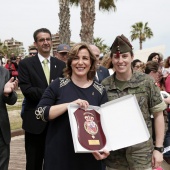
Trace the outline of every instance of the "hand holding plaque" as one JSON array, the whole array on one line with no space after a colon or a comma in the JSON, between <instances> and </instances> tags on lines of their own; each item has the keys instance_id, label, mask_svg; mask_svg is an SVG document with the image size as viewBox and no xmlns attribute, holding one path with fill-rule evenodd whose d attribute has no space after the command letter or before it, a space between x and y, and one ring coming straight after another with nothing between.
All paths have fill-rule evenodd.
<instances>
[{"instance_id":1,"label":"hand holding plaque","mask_svg":"<svg viewBox=\"0 0 170 170\"><path fill-rule=\"evenodd\" d=\"M87 153L95 151L93 150L103 151L105 150L112 151L134 145L148 140L150 136L148 129L139 106L136 97L133 95L129 95L122 97L104 104L99 107L90 105L86 111L80 108L79 109L79 105L73 104L68 105L69 120L70 118L70 125L72 133L74 148L76 153ZM131 107L121 107L124 106L133 106ZM140 130L140 136L138 133Z\"/></svg>"},{"instance_id":2,"label":"hand holding plaque","mask_svg":"<svg viewBox=\"0 0 170 170\"><path fill-rule=\"evenodd\" d=\"M89 150L99 150L103 148L105 146L106 142L106 138L101 125L100 118L100 114L94 110L90 110L86 111L80 108L78 108L74 113L76 119L78 132L78 140L81 145L85 148Z\"/></svg>"}]
</instances>

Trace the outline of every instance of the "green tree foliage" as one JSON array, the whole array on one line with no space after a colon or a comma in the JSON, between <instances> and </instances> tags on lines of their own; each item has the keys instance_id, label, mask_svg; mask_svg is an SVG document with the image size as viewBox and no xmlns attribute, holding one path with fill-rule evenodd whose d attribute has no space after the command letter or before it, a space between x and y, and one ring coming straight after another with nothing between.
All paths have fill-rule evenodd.
<instances>
[{"instance_id":1,"label":"green tree foliage","mask_svg":"<svg viewBox=\"0 0 170 170\"><path fill-rule=\"evenodd\" d=\"M96 38L95 37L93 41L95 42L93 44L97 46L100 50L101 53L105 54L109 52L110 51L110 47L103 43L105 41L101 39L103 38L97 37Z\"/></svg>"},{"instance_id":2,"label":"green tree foliage","mask_svg":"<svg viewBox=\"0 0 170 170\"><path fill-rule=\"evenodd\" d=\"M0 43L0 53L4 54L3 55L7 54L8 50L8 47L6 46L1 42Z\"/></svg>"},{"instance_id":3,"label":"green tree foliage","mask_svg":"<svg viewBox=\"0 0 170 170\"><path fill-rule=\"evenodd\" d=\"M151 28L148 27L148 22L144 23L140 22L135 23L134 25L132 25L131 29L132 27L131 34L131 39L132 41L138 39L139 39L139 41L140 51L142 48L142 44L145 40L146 42L147 37L149 40L152 36L153 38L153 33L151 29Z\"/></svg>"},{"instance_id":4,"label":"green tree foliage","mask_svg":"<svg viewBox=\"0 0 170 170\"><path fill-rule=\"evenodd\" d=\"M14 47L11 49L7 48L9 47L3 44L5 43L0 43L0 51L3 55L7 55L8 59L10 57L11 53L14 53L16 57L17 56L22 53L22 50L18 47Z\"/></svg>"}]
</instances>

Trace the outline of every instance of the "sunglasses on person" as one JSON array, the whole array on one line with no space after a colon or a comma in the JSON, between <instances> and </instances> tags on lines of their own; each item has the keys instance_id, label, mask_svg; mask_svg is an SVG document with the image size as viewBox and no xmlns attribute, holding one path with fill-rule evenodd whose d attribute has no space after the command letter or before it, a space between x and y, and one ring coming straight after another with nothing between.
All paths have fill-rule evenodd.
<instances>
[{"instance_id":1,"label":"sunglasses on person","mask_svg":"<svg viewBox=\"0 0 170 170\"><path fill-rule=\"evenodd\" d=\"M69 53L67 52L60 52L59 54L63 57L67 55Z\"/></svg>"},{"instance_id":2,"label":"sunglasses on person","mask_svg":"<svg viewBox=\"0 0 170 170\"><path fill-rule=\"evenodd\" d=\"M30 52L29 55L36 55L38 53L33 52Z\"/></svg>"}]
</instances>

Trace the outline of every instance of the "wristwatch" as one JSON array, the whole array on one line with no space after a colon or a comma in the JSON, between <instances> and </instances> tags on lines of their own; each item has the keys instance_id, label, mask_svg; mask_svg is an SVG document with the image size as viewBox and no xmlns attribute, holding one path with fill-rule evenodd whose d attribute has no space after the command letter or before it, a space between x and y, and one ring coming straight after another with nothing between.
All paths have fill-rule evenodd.
<instances>
[{"instance_id":1,"label":"wristwatch","mask_svg":"<svg viewBox=\"0 0 170 170\"><path fill-rule=\"evenodd\" d=\"M163 153L164 149L164 147L154 147L154 150L156 150L160 152L161 153Z\"/></svg>"}]
</instances>

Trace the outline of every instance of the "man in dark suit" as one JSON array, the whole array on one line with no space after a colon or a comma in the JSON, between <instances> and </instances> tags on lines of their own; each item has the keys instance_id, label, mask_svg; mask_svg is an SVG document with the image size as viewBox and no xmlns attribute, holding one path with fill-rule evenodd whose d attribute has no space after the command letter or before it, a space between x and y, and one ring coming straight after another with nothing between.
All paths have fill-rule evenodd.
<instances>
[{"instance_id":1,"label":"man in dark suit","mask_svg":"<svg viewBox=\"0 0 170 170\"><path fill-rule=\"evenodd\" d=\"M9 159L10 151L10 140L11 138L10 125L7 111L6 104L12 105L16 103L17 99L17 95L15 91L14 90L16 89L18 82L18 80L15 80L14 82L14 78L11 78L9 81L10 76L9 71L1 66L0 67L0 170L8 170Z\"/></svg>"},{"instance_id":2,"label":"man in dark suit","mask_svg":"<svg viewBox=\"0 0 170 170\"><path fill-rule=\"evenodd\" d=\"M35 31L33 36L34 38L34 44L38 50L38 54L33 57L29 57L21 61L19 65L19 84L22 92L26 100L22 116L23 122L22 126L25 131L25 139L26 161L26 170L42 170L44 154L45 140L47 128L47 123L40 120L35 116L35 109L41 98L43 93L48 86L48 84L58 77L62 77L63 71L65 67L65 63L61 61L56 58L50 56L50 51L52 46L51 33L48 29L42 28Z\"/></svg>"},{"instance_id":3,"label":"man in dark suit","mask_svg":"<svg viewBox=\"0 0 170 170\"><path fill-rule=\"evenodd\" d=\"M99 63L100 51L98 47L94 45L90 45L90 47L93 53L96 57L97 61L97 70L95 78L100 84L102 80L109 76L110 76L108 69L104 67L99 65Z\"/></svg>"}]
</instances>

